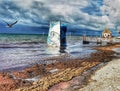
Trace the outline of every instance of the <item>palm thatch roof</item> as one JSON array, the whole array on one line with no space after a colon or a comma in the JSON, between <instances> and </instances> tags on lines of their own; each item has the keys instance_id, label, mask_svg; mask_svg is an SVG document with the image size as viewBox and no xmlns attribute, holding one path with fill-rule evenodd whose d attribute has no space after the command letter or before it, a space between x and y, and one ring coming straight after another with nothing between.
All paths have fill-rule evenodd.
<instances>
[{"instance_id":1,"label":"palm thatch roof","mask_svg":"<svg viewBox=\"0 0 120 91\"><path fill-rule=\"evenodd\" d=\"M107 33L111 34L111 31L110 30L106 28L102 33L105 34L103 33Z\"/></svg>"}]
</instances>

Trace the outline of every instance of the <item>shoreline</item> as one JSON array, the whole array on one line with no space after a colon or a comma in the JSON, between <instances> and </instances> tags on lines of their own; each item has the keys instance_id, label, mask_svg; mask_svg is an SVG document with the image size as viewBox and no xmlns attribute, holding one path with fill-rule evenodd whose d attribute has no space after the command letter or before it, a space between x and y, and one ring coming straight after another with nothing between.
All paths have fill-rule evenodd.
<instances>
[{"instance_id":1,"label":"shoreline","mask_svg":"<svg viewBox=\"0 0 120 91\"><path fill-rule=\"evenodd\" d=\"M102 85L100 89L99 86L100 85L96 85L97 83L97 81L95 81L90 77L96 76L96 75L95 73L101 74L101 77L105 78L104 77L102 74L104 73L101 71L101 73L97 72L102 69L103 69L107 66L110 68L105 69L105 70L109 70L112 76L112 74L111 71L109 69L111 68L112 65L113 67L113 71L114 69L116 70L114 71L119 70L120 70L120 69L117 69L117 66L116 69L114 67L112 64L111 67L110 64L110 63L113 64L112 63L118 66L119 67L120 58L119 58L115 56L111 59L113 60L110 60L104 63L105 62L102 62L96 66L91 68L88 70L87 70L80 75L81 76L75 77L71 80L67 82L62 82L54 86L49 90L47 91L97 91L95 90L102 91L109 91L105 89L109 89L107 87L102 89ZM104 51L114 51L116 50L112 50L112 49L120 47L120 44L114 44L114 46L112 45L107 46L107 49L106 46L99 47L97 49L95 46L95 50L96 49ZM112 83L107 86L111 85L113 85L109 87L113 88L112 89L111 91L118 91L120 90L119 85L120 85L119 81L115 81L114 83L116 85L114 85L113 84L113 83ZM97 75L98 80L98 81L102 79L99 78L99 75ZM108 74L107 71L104 71L105 74ZM115 74L117 75L120 72L118 71L117 71L118 73ZM115 86L117 86L116 90L115 88L113 86ZM106 82L104 81L106 78L103 80L101 80L105 82L103 84ZM110 81L112 80L108 80L108 84ZM114 63L115 60L117 64ZM116 77L115 75L114 79ZM66 87L63 86L66 85ZM115 72L113 74L114 75ZM110 88L109 90L110 91Z\"/></svg>"},{"instance_id":2,"label":"shoreline","mask_svg":"<svg viewBox=\"0 0 120 91\"><path fill-rule=\"evenodd\" d=\"M95 67L95 66L100 64L101 63L110 61L113 57L114 52L109 49L118 47L119 44L113 44L115 45L109 45L101 47L96 47L95 49L99 51L95 53L93 53L89 56L91 57L81 60L80 59L74 60L76 59L69 61L69 60L65 62L59 62L46 65L41 65L37 64L31 67L19 72L5 73L1 73L0 75L6 74L2 77L5 78L6 78L6 80L10 79L14 83L9 87L8 87L5 88L10 90L8 91L15 91L13 90L17 89L17 91L28 91L28 88L30 91L34 90L45 91L49 90L50 91L56 91L54 90L50 90L52 86L52 88L57 85L54 84L61 84L63 82L67 82L73 79L91 68ZM32 82L28 80L24 80L28 78L33 78L38 76L40 76L41 79L36 82ZM0 82L0 88L2 87ZM10 89L10 88L11 87L15 87L13 88ZM4 89L0 91L5 91ZM17 82L17 86L15 85ZM99 58L99 59L96 58L100 57ZM13 77L14 75L15 77L15 78ZM1 78L0 81L2 78L1 76ZM7 84L9 84L8 82ZM6 85L5 83L4 85ZM16 86L13 86L14 85Z\"/></svg>"}]
</instances>

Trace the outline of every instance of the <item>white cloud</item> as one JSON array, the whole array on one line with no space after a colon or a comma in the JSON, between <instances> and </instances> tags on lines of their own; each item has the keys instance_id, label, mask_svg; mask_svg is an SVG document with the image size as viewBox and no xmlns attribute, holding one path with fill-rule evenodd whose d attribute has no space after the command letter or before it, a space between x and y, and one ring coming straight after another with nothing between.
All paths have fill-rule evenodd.
<instances>
[{"instance_id":1,"label":"white cloud","mask_svg":"<svg viewBox=\"0 0 120 91\"><path fill-rule=\"evenodd\" d=\"M101 10L103 14L108 15L108 17L110 21L108 21L114 24L112 25L116 25L113 27L119 27L120 25L119 26L120 20L120 0L104 0L104 4L101 8Z\"/></svg>"},{"instance_id":2,"label":"white cloud","mask_svg":"<svg viewBox=\"0 0 120 91\"><path fill-rule=\"evenodd\" d=\"M11 0L18 6L24 8L30 8L30 7L34 1L35 0Z\"/></svg>"},{"instance_id":3,"label":"white cloud","mask_svg":"<svg viewBox=\"0 0 120 91\"><path fill-rule=\"evenodd\" d=\"M7 9L8 13L9 14L4 15L0 14L0 18L1 17L7 18L3 16L11 15L15 20L16 18L20 19L21 23L20 21L19 23L31 25L41 25L41 23L43 23L47 22L51 20L59 20L67 22L71 24L77 25L79 27L83 27L91 29L100 30L101 30L107 26L110 26L112 29L114 25L114 22L112 21L111 20L113 13L114 15L114 17L118 17L119 13L119 11L111 11L111 5L110 7L112 1L110 0L104 0L104 5L100 7L96 4L100 4L99 3L93 0L8 0L13 3L6 6L9 6L9 9ZM91 15L87 12L91 12L92 11L85 12L80 9L82 9L87 7L91 5L92 4L93 4L97 6L97 8L101 8L101 9L103 16ZM0 8L0 12L1 12L5 11L4 8ZM120 1L120 0L114 0L116 5L117 2L118 3L120 3L116 1ZM118 4L117 5L118 6L113 5L112 7L120 7ZM109 17L106 15L107 13L111 15ZM119 21L117 20L119 19L115 20L114 18L114 21ZM14 6L12 9L12 5ZM99 13L98 11L97 13ZM93 7L94 9L94 6Z\"/></svg>"}]
</instances>

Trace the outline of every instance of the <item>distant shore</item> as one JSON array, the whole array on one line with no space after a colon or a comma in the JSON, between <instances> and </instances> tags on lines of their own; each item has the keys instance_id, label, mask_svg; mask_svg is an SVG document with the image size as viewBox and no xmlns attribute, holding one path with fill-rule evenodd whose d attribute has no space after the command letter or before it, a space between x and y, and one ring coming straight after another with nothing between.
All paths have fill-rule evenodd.
<instances>
[{"instance_id":1,"label":"distant shore","mask_svg":"<svg viewBox=\"0 0 120 91\"><path fill-rule=\"evenodd\" d=\"M115 52L110 49L120 47L120 44L113 44L109 45L100 47L93 48L97 50L97 52L96 53L92 53L89 58L80 59L76 59L70 60L63 62L61 61L59 62L46 65L45 64L41 65L37 64L31 67L25 69L25 70L18 72L11 72L13 73L6 72L8 73L4 72L0 73L0 87L1 91L7 91L5 90L14 91L16 88L17 90L18 91L31 91L35 90L44 91L50 90L48 91L61 91L59 90L55 90L57 86L57 89L64 88L68 86L69 88L70 82L73 86L74 85L72 81L74 81L75 77L79 77L81 75L85 72L98 65L102 63L105 63L111 61L114 57ZM87 79L91 76L86 74L86 76L81 76L83 77L81 83L77 83L81 86L78 86L78 88L86 84L87 80ZM70 89L74 89L72 88L70 87ZM56 83L57 85L55 85Z\"/></svg>"}]
</instances>

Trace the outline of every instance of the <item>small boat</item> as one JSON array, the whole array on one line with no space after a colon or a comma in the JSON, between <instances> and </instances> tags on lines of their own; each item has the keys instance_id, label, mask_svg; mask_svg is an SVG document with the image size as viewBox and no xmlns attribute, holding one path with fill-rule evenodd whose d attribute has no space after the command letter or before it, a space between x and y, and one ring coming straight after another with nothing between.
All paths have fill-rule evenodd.
<instances>
[{"instance_id":1,"label":"small boat","mask_svg":"<svg viewBox=\"0 0 120 91\"><path fill-rule=\"evenodd\" d=\"M91 42L83 40L83 44L89 44Z\"/></svg>"}]
</instances>

